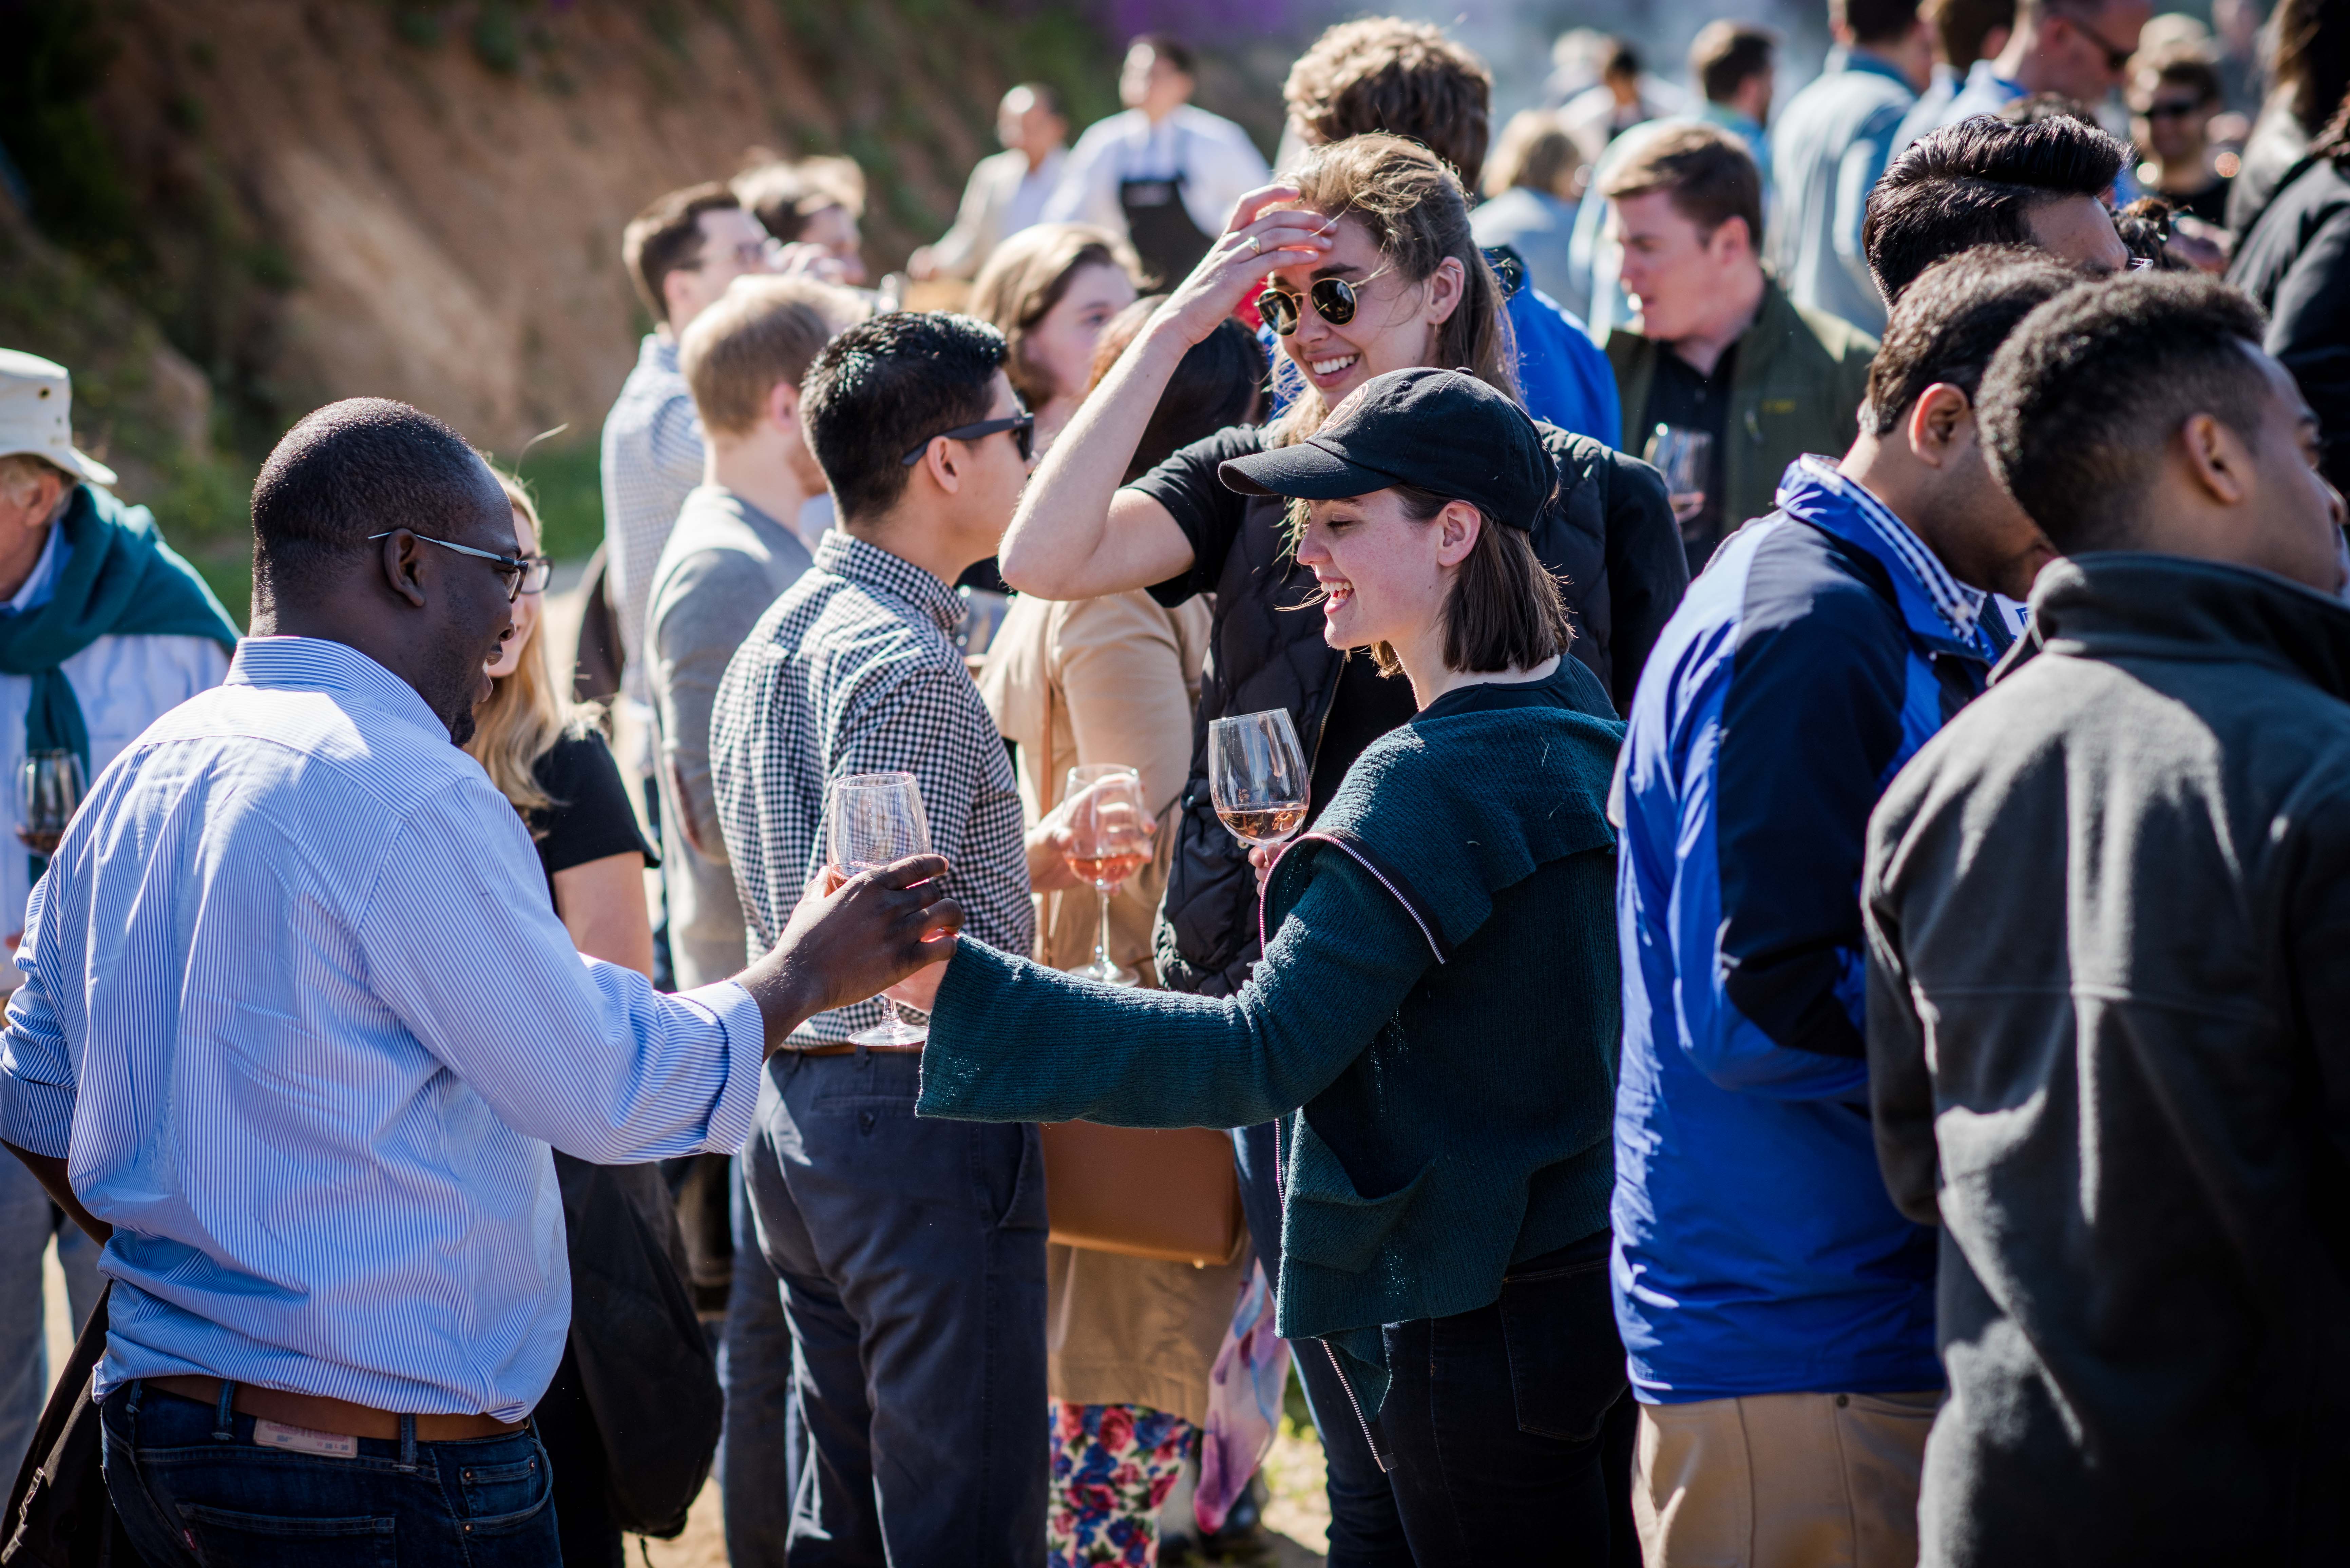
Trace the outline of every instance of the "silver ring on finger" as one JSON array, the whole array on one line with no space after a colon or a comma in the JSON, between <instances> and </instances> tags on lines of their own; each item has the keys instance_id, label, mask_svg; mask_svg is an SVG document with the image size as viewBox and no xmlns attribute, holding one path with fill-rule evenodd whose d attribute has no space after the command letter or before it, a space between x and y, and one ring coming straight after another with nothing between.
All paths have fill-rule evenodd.
<instances>
[{"instance_id":1,"label":"silver ring on finger","mask_svg":"<svg viewBox=\"0 0 2350 1568\"><path fill-rule=\"evenodd\" d=\"M1261 256L1262 251L1261 236L1252 235L1248 236L1252 250L1252 259Z\"/></svg>"}]
</instances>

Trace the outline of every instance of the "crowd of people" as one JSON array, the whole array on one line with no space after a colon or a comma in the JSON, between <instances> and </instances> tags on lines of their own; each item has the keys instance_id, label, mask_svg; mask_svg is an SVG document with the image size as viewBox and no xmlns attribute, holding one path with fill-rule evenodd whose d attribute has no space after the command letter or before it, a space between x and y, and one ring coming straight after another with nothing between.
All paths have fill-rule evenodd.
<instances>
[{"instance_id":1,"label":"crowd of people","mask_svg":"<svg viewBox=\"0 0 2350 1568\"><path fill-rule=\"evenodd\" d=\"M435 418L380 398L329 403L286 433L254 487L254 620L244 635L74 436L65 368L0 353L0 759L23 779L20 929L0 1067L7 1334L0 1453L27 1451L26 1529L78 1496L128 1561L620 1564L624 1532L673 1529L714 1462L734 1564L1150 1563L1182 1488L1195 1537L1238 1540L1292 1366L1325 1449L1334 1565L2337 1562L2350 1546L2333 1430L2350 1289L2342 1089L2350 930L2350 13L2280 0L2257 78L2230 65L2250 8L2218 5L2219 39L2139 0L1831 0L1827 67L1781 105L1774 36L1741 22L1700 30L1683 92L1618 40L1569 34L1545 104L1494 130L1487 67L1436 26L1374 16L1330 27L1290 71L1277 155L1191 103L1197 62L1178 38L1135 39L1114 115L1076 140L1046 86L1015 86L952 226L908 271L968 291L951 313L866 285L853 164L773 159L650 202L619 247L653 327L604 425L605 578L622 673L613 711L580 701L542 630L551 571L531 495ZM43 1407L38 1260L54 1236L92 1379ZM1235 805L1233 768L1286 779L1264 808Z\"/></svg>"}]
</instances>

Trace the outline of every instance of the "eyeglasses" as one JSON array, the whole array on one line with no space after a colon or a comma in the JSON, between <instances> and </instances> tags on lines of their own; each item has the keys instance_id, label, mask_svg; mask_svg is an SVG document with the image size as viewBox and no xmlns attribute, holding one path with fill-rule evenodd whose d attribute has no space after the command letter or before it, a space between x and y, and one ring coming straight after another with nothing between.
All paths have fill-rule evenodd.
<instances>
[{"instance_id":1,"label":"eyeglasses","mask_svg":"<svg viewBox=\"0 0 2350 1568\"><path fill-rule=\"evenodd\" d=\"M506 596L510 604L525 593L537 594L545 590L551 577L552 562L545 556L510 556L408 531L411 536L455 553L494 562L506 584ZM390 536L391 530L367 536L367 542L374 542Z\"/></svg>"},{"instance_id":2,"label":"eyeglasses","mask_svg":"<svg viewBox=\"0 0 2350 1568\"><path fill-rule=\"evenodd\" d=\"M1309 299L1317 314L1330 326L1344 326L1350 322L1357 310L1358 296L1349 282L1335 276L1315 280L1304 296L1269 286L1258 297L1258 309L1263 320L1280 337L1293 335L1300 325L1303 300Z\"/></svg>"},{"instance_id":3,"label":"eyeglasses","mask_svg":"<svg viewBox=\"0 0 2350 1568\"><path fill-rule=\"evenodd\" d=\"M780 242L769 237L754 241L742 241L731 247L733 257L737 265L746 269L772 266L781 255L784 247ZM672 270L699 271L716 258L706 254L691 262L678 264Z\"/></svg>"},{"instance_id":4,"label":"eyeglasses","mask_svg":"<svg viewBox=\"0 0 2350 1568\"><path fill-rule=\"evenodd\" d=\"M2107 72L2111 75L2119 75L2137 53L2136 45L2117 47L2097 28L2091 26L2079 16L2060 14L2061 19L2092 41L2104 53Z\"/></svg>"},{"instance_id":5,"label":"eyeglasses","mask_svg":"<svg viewBox=\"0 0 2350 1568\"><path fill-rule=\"evenodd\" d=\"M2201 99L2177 99L2150 103L2141 113L2148 121L2189 119L2205 108Z\"/></svg>"},{"instance_id":6,"label":"eyeglasses","mask_svg":"<svg viewBox=\"0 0 2350 1568\"><path fill-rule=\"evenodd\" d=\"M1034 438L1034 414L1024 410L1017 415L966 425L941 432L925 440L904 455L901 464L910 467L917 463L927 451L931 441L941 439L975 441L989 435L1004 431L1011 431L1023 463L1031 460Z\"/></svg>"}]
</instances>

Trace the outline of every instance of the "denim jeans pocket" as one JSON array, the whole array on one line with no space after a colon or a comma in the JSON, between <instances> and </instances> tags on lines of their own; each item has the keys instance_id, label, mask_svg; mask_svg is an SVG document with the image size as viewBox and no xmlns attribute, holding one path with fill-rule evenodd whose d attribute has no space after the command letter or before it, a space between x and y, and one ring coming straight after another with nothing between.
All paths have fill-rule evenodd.
<instances>
[{"instance_id":1,"label":"denim jeans pocket","mask_svg":"<svg viewBox=\"0 0 2350 1568\"><path fill-rule=\"evenodd\" d=\"M507 1532L530 1525L546 1507L551 1494L551 1467L535 1436L528 1440L528 1452L518 1456L515 1438L499 1439L486 1457L498 1462L476 1463L460 1459L456 1466L461 1499L461 1518L463 1533L475 1536Z\"/></svg>"},{"instance_id":2,"label":"denim jeans pocket","mask_svg":"<svg viewBox=\"0 0 2350 1568\"><path fill-rule=\"evenodd\" d=\"M180 1510L197 1558L207 1568L309 1568L328 1561L338 1568L397 1568L394 1519L388 1517L303 1518L235 1511L197 1504L182 1504Z\"/></svg>"},{"instance_id":3,"label":"denim jeans pocket","mask_svg":"<svg viewBox=\"0 0 2350 1568\"><path fill-rule=\"evenodd\" d=\"M1615 1321L1606 1256L1529 1275L1506 1277L1499 1303L1517 1422L1522 1431L1577 1442L1592 1441L1627 1383L1625 1358Z\"/></svg>"}]
</instances>

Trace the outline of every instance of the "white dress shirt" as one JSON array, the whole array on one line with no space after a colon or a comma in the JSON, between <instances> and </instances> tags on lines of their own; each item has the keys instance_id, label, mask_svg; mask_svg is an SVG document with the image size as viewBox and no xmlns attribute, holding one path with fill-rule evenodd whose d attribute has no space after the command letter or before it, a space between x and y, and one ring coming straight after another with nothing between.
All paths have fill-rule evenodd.
<instances>
[{"instance_id":1,"label":"white dress shirt","mask_svg":"<svg viewBox=\"0 0 2350 1568\"><path fill-rule=\"evenodd\" d=\"M525 1415L546 1390L563 1351L571 1307L562 1209L548 1145L594 1162L626 1163L738 1147L749 1133L764 1052L760 1012L739 983L662 997L636 971L581 957L550 906L540 865L520 818L411 686L353 649L326 640L272 637L243 642L225 681L162 718L98 778L34 896L0 1052L0 1139L68 1161L74 1191L115 1231L99 1265L117 1282L99 1393L131 1378L195 1372L400 1412Z\"/></svg>"},{"instance_id":2,"label":"white dress shirt","mask_svg":"<svg viewBox=\"0 0 2350 1568\"><path fill-rule=\"evenodd\" d=\"M1181 179L1185 211L1200 232L1211 237L1222 232L1241 195L1270 182L1270 168L1244 130L1233 122L1188 104L1180 107L1155 127L1139 109L1123 111L1096 123L1080 137L1045 209L1043 221L1092 223L1124 237L1128 230L1118 187L1128 179Z\"/></svg>"},{"instance_id":3,"label":"white dress shirt","mask_svg":"<svg viewBox=\"0 0 2350 1568\"><path fill-rule=\"evenodd\" d=\"M100 637L58 667L74 689L87 727L93 778L154 721L199 692L218 685L230 666L227 652L210 638L188 636L109 636ZM15 851L15 830L23 823L23 803L17 784L26 748L26 722L34 682L30 675L0 674L0 788L5 788L6 804L0 815L10 829L0 840L0 907L7 911L0 938L13 950L21 934L23 913L32 888L28 857ZM73 551L55 524L35 568L18 592L0 610L0 616L30 612L47 603ZM0 992L14 988L20 978L12 966L0 972Z\"/></svg>"}]
</instances>

